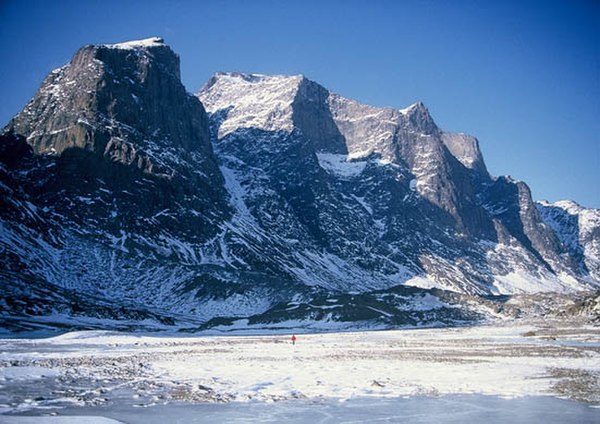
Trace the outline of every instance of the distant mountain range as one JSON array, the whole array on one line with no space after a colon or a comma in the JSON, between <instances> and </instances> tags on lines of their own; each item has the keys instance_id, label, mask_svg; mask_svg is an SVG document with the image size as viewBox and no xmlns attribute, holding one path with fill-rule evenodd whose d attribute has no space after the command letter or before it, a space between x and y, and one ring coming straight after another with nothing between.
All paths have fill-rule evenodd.
<instances>
[{"instance_id":1,"label":"distant mountain range","mask_svg":"<svg viewBox=\"0 0 600 424\"><path fill-rule=\"evenodd\" d=\"M39 325L96 326L180 325L195 328L262 323L294 327L312 323L377 323L381 325L432 325L477 319L495 309L514 293L593 291L600 286L600 210L584 208L573 202L534 202L526 183L488 174L476 137L441 131L422 102L400 109L372 107L340 96L302 76L272 76L223 72L213 76L196 96L187 93L180 80L179 58L159 37L111 45L89 45L80 49L69 63L49 74L32 100L3 128L0 143L0 316L8 329L34 328Z\"/></svg>"}]
</instances>

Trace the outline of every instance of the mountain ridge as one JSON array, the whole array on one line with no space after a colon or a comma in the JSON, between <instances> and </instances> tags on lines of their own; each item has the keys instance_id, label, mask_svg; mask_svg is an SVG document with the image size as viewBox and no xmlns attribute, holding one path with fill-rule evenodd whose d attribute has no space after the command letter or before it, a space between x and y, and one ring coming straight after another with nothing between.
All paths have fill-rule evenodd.
<instances>
[{"instance_id":1,"label":"mountain ridge","mask_svg":"<svg viewBox=\"0 0 600 424\"><path fill-rule=\"evenodd\" d=\"M131 42L82 47L69 64L51 73L31 102L3 129L0 150L2 277L12 283L0 292L5 300L2 316L46 314L59 311L74 315L120 316L121 307L136 312L135 317L162 317L170 322L183 318L206 323L219 318L268 317L274 307L279 320L289 301L305 304L334 294L373 293L375 297L359 297L360 302L380 302L386 291L411 284L418 292L390 295L389 299L418 299L433 289L449 290L471 296L598 288L598 222L593 211L577 210L586 225L578 226L562 212L533 201L527 184L489 175L476 138L460 133L448 133L438 128L424 104L418 102L404 109L378 108L347 99L302 76L219 73L212 77L195 97L186 92L179 79L179 58L159 37ZM309 307L303 313L324 318ZM327 319L343 319L332 310ZM94 310L89 298L105 309Z\"/></svg>"}]
</instances>

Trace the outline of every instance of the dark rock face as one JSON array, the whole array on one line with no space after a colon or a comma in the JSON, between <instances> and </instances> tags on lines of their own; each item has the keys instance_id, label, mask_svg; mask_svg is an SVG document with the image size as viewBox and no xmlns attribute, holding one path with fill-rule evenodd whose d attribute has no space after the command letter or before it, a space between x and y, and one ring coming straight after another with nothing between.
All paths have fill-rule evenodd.
<instances>
[{"instance_id":1,"label":"dark rock face","mask_svg":"<svg viewBox=\"0 0 600 424\"><path fill-rule=\"evenodd\" d=\"M4 131L24 136L36 154L56 156L57 169L53 183L56 189L63 185L77 189L86 184L90 184L89 190L97 189L95 180L101 179L111 189L119 190L147 184L163 188L157 191L149 187L140 202L144 209L166 208L197 193L196 207L204 204L203 209L215 209L219 215L226 206L222 187L223 181L216 162L209 139L207 116L200 102L186 92L179 79L179 57L157 37L138 44L104 45L90 45L79 50L69 64L51 73L46 79L38 92L21 113L12 120Z\"/></svg>"},{"instance_id":2,"label":"dark rock face","mask_svg":"<svg viewBox=\"0 0 600 424\"><path fill-rule=\"evenodd\" d=\"M223 181L214 157L209 138L207 117L200 102L186 92L179 79L179 57L159 39L154 39L142 46L102 45L84 47L77 52L69 64L53 72L47 77L39 91L23 110L7 126L8 131L25 136L36 154L56 155L58 168L54 185L84 185L100 178L112 189L123 190L133 184L144 185L150 181L164 190L157 191L149 186L144 197L135 201L146 210L169 207L195 193L201 193L194 204L204 210L226 208L222 186Z\"/></svg>"},{"instance_id":3,"label":"dark rock face","mask_svg":"<svg viewBox=\"0 0 600 424\"><path fill-rule=\"evenodd\" d=\"M500 221L508 234L517 240L538 258L540 262L550 270L557 272L567 272L576 268L572 257L563 255L565 249L551 228L544 223L534 204L529 187L523 182L504 177L499 177L487 187L482 196L490 214ZM500 237L503 243L509 244L510 240L504 237Z\"/></svg>"},{"instance_id":4,"label":"dark rock face","mask_svg":"<svg viewBox=\"0 0 600 424\"><path fill-rule=\"evenodd\" d=\"M331 112L328 106L328 102L329 92L321 86L303 77L299 85L297 93L292 104L294 125L312 144L315 150L334 153L340 153L344 154L348 153L345 140L335 123Z\"/></svg>"},{"instance_id":5,"label":"dark rock face","mask_svg":"<svg viewBox=\"0 0 600 424\"><path fill-rule=\"evenodd\" d=\"M0 318L45 314L93 316L101 318L149 319L162 324L182 321L206 327L250 317L258 323L308 319L358 320L390 325L477 320L479 311L455 309L469 295L581 289L598 285L600 218L591 210L535 204L525 183L489 176L475 137L441 131L422 102L401 110L369 106L338 96L306 78L232 73L214 75L196 97L187 94L179 79L179 58L159 38L112 45L86 46L79 50L69 64L51 73L28 105L9 123L0 137L0 277L11 283L0 290ZM421 307L424 298L435 307L414 312L408 309ZM462 293L454 297L431 286ZM339 309L340 314L329 314L328 305Z\"/></svg>"},{"instance_id":6,"label":"dark rock face","mask_svg":"<svg viewBox=\"0 0 600 424\"><path fill-rule=\"evenodd\" d=\"M38 93L7 126L15 133L26 135L35 152L59 154L70 147L81 148L127 164L135 162L136 150L146 139L157 140L168 140L170 146L181 147L187 151L197 151L209 157L211 152L206 114L197 99L187 94L180 81L179 57L167 46L158 39L144 47L118 47L121 45L95 45L85 46L77 52L69 64L51 73L43 83Z\"/></svg>"},{"instance_id":7,"label":"dark rock face","mask_svg":"<svg viewBox=\"0 0 600 424\"><path fill-rule=\"evenodd\" d=\"M8 206L1 211L3 226L0 243L3 247L3 277L12 282L10 297L26 297L32 284L44 288L43 292L68 292L55 305L54 312L73 310L68 299L96 299L99 307L156 310L161 314L172 314L178 303L177 286L193 274L181 264L198 258L193 246L215 239L220 226L231 214L223 179L210 144L207 115L198 99L187 93L179 80L179 59L160 39L117 45L86 46L76 53L71 63L51 73L33 99L8 125L0 142L0 153L2 157L3 201Z\"/></svg>"}]
</instances>

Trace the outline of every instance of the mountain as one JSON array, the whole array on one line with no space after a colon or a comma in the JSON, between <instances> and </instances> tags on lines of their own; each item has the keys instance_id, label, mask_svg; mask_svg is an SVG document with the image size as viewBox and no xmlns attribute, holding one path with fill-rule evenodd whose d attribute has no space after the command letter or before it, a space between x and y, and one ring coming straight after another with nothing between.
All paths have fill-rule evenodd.
<instances>
[{"instance_id":1,"label":"mountain","mask_svg":"<svg viewBox=\"0 0 600 424\"><path fill-rule=\"evenodd\" d=\"M567 200L557 202L552 204L546 201L536 202L536 206L545 223L551 227L568 252L577 262L581 273L586 274L596 281L600 280L600 210L585 208L572 201Z\"/></svg>"},{"instance_id":2,"label":"mountain","mask_svg":"<svg viewBox=\"0 0 600 424\"><path fill-rule=\"evenodd\" d=\"M102 310L116 310L115 317L123 316L122 310L130 311L166 308L171 314L182 300L176 292L180 284L187 283L192 273L185 265L198 259L190 243L204 243L216 237L219 226L231 217L226 192L209 137L207 114L198 99L187 93L180 81L178 56L158 38L136 42L108 45L85 46L76 53L69 64L52 72L31 101L5 128L2 140L2 229L0 236L3 248L2 273L5 284L3 290L9 311L37 313L87 311L93 315L94 304Z\"/></svg>"},{"instance_id":3,"label":"mountain","mask_svg":"<svg viewBox=\"0 0 600 424\"><path fill-rule=\"evenodd\" d=\"M67 65L52 72L27 106L6 125L0 138L0 232L1 278L6 282L0 290L0 314L6 325L24 329L23 319L94 326L113 318L112 324L154 322L164 326L183 322L191 328L230 324L246 317L257 322L352 321L418 325L472 320L482 316L480 306L492 295L553 291L569 292L599 287L598 210L534 203L526 183L488 174L476 137L441 131L422 102L400 109L371 107L333 93L305 77L226 73L215 74L194 97L180 83L179 58L159 37L117 44L84 46Z\"/></svg>"},{"instance_id":4,"label":"mountain","mask_svg":"<svg viewBox=\"0 0 600 424\"><path fill-rule=\"evenodd\" d=\"M476 139L468 135L446 133L439 129L422 103L400 110L367 106L329 92L319 85L301 76L288 77L226 73L215 75L198 94L210 116L216 154L230 175L233 169L239 186L244 188L243 199L253 218L279 235L286 234L297 246L292 254L297 257L310 252L302 261L301 274L311 270L308 279L332 290L380 289L397 283L442 288L476 294L572 289L581 288L594 279L580 270L550 226L545 223L536 208L527 185L506 177L492 178L487 171ZM283 208L269 203L289 206L289 216L280 219ZM274 215L267 207L279 211Z\"/></svg>"}]
</instances>

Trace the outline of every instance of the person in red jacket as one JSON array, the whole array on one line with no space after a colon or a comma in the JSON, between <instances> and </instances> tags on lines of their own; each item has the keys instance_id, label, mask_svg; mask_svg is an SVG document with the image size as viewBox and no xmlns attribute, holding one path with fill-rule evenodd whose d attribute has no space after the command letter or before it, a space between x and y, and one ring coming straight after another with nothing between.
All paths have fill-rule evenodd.
<instances>
[{"instance_id":1,"label":"person in red jacket","mask_svg":"<svg viewBox=\"0 0 600 424\"><path fill-rule=\"evenodd\" d=\"M295 345L296 337L295 335L292 335L291 340L293 345Z\"/></svg>"}]
</instances>

